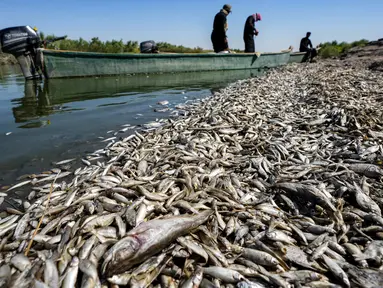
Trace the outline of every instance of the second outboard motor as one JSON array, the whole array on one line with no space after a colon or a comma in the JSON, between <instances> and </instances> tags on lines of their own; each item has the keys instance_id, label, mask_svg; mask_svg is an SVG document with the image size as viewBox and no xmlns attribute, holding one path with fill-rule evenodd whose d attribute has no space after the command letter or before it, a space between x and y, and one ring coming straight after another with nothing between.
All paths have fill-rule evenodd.
<instances>
[{"instance_id":1,"label":"second outboard motor","mask_svg":"<svg viewBox=\"0 0 383 288\"><path fill-rule=\"evenodd\" d=\"M42 77L42 54L39 48L41 44L41 42L39 34L29 26L18 26L16 27L12 27L0 30L0 46L3 53L11 54L14 55L18 62L26 79L36 79Z\"/></svg>"},{"instance_id":2,"label":"second outboard motor","mask_svg":"<svg viewBox=\"0 0 383 288\"><path fill-rule=\"evenodd\" d=\"M152 40L148 41L145 41L140 43L140 52L143 53L158 53L158 49L155 42Z\"/></svg>"}]
</instances>

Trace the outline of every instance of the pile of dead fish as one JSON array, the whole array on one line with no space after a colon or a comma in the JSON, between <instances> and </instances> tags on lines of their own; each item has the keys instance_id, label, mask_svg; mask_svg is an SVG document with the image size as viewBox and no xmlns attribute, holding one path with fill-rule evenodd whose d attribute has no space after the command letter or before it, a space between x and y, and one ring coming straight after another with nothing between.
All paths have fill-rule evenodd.
<instances>
[{"instance_id":1,"label":"pile of dead fish","mask_svg":"<svg viewBox=\"0 0 383 288\"><path fill-rule=\"evenodd\" d=\"M359 68L330 66L318 63L309 65L295 65L272 71L263 77L236 82L200 103L185 106L186 116L172 119L158 129L142 133L137 132L90 155L83 161L86 165L69 176L56 167L49 176L20 183L10 189L14 191L24 184L30 185L31 191L22 211L11 209L2 214L0 222L0 287L282 287L383 287L383 220L381 210L383 203L382 169L383 153L383 78L382 74Z\"/></svg>"}]
</instances>

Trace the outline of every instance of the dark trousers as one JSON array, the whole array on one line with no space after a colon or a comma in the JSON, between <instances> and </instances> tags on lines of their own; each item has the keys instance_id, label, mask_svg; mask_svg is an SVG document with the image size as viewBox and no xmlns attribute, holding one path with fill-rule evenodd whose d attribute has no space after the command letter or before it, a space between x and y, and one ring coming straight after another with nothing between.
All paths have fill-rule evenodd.
<instances>
[{"instance_id":1,"label":"dark trousers","mask_svg":"<svg viewBox=\"0 0 383 288\"><path fill-rule=\"evenodd\" d=\"M218 34L213 31L211 35L211 39L213 46L214 52L218 53L219 52L224 51L228 49L228 44L226 40L225 35L219 34Z\"/></svg>"},{"instance_id":2,"label":"dark trousers","mask_svg":"<svg viewBox=\"0 0 383 288\"><path fill-rule=\"evenodd\" d=\"M244 38L243 38L245 45L245 53L254 53L255 51L255 45L254 36L252 35L244 35Z\"/></svg>"},{"instance_id":3,"label":"dark trousers","mask_svg":"<svg viewBox=\"0 0 383 288\"><path fill-rule=\"evenodd\" d=\"M307 49L300 49L300 52L306 52L306 54L303 59L303 62L305 62L309 60L310 61L312 61L317 55L317 50L315 48L309 49L309 48Z\"/></svg>"}]
</instances>

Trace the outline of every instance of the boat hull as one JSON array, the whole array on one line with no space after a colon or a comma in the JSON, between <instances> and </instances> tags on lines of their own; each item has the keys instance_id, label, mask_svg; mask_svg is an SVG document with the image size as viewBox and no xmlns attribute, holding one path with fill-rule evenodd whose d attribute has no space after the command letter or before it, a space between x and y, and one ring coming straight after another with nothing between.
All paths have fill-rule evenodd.
<instances>
[{"instance_id":1,"label":"boat hull","mask_svg":"<svg viewBox=\"0 0 383 288\"><path fill-rule=\"evenodd\" d=\"M286 65L289 61L291 52L267 53L259 55L255 54L185 54L121 54L101 53L75 52L48 50L43 50L44 60L44 73L46 78L58 78L100 76L134 74L172 73L229 70L256 69L271 68Z\"/></svg>"},{"instance_id":2,"label":"boat hull","mask_svg":"<svg viewBox=\"0 0 383 288\"><path fill-rule=\"evenodd\" d=\"M295 52L290 54L290 58L288 63L302 63L305 55L307 53L305 52Z\"/></svg>"}]
</instances>

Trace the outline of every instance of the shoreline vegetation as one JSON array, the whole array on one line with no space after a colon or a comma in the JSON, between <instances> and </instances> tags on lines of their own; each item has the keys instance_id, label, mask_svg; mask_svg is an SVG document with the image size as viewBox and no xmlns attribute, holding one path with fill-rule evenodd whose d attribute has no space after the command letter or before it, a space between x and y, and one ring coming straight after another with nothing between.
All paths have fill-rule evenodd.
<instances>
[{"instance_id":1,"label":"shoreline vegetation","mask_svg":"<svg viewBox=\"0 0 383 288\"><path fill-rule=\"evenodd\" d=\"M341 42L339 43L336 41L322 43L320 44L321 50L319 51L319 55L323 58L328 58L339 57L339 56L347 54L352 48L357 47L364 47L370 43L370 41L365 39L360 39L362 40L351 42L352 43L345 42Z\"/></svg>"},{"instance_id":2,"label":"shoreline vegetation","mask_svg":"<svg viewBox=\"0 0 383 288\"><path fill-rule=\"evenodd\" d=\"M264 76L238 81L197 103L180 106L182 116L153 123L127 137L109 139L106 147L89 154L82 159L83 166L73 171L68 167L73 159L60 161L50 172L25 178L14 186L3 190L1 195L15 198L20 187L28 188L29 194L19 205L0 213L2 243L0 253L2 259L0 281L5 287L38 286L63 287L108 285L115 287L200 287L381 287L383 277L381 252L383 219L382 212L383 112L380 108L382 102L383 74L367 68L366 63L324 60L310 65L293 64L268 71Z\"/></svg>"},{"instance_id":3,"label":"shoreline vegetation","mask_svg":"<svg viewBox=\"0 0 383 288\"><path fill-rule=\"evenodd\" d=\"M129 41L125 42L122 40L101 41L98 37L94 37L89 41L87 41L82 38L76 39L66 39L48 44L47 49L53 49L66 50L88 52L115 53L139 53L139 43L136 41ZM364 38L363 40L355 41L350 43L344 42L339 43L335 41L318 44L321 48L318 55L322 58L331 58L338 57L346 53L351 49L355 47L364 47L370 42ZM165 42L158 42L157 45L160 52L171 53L208 53L213 52L213 50L205 49L198 47L190 48L192 47L186 47L182 45L176 45ZM14 56L7 54L0 53L0 65L13 64L18 64ZM55 35L48 35L46 38L44 33L40 32L41 39L49 40L55 38ZM240 49L230 49L237 53L244 52Z\"/></svg>"}]
</instances>

